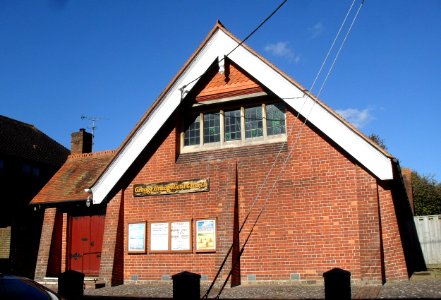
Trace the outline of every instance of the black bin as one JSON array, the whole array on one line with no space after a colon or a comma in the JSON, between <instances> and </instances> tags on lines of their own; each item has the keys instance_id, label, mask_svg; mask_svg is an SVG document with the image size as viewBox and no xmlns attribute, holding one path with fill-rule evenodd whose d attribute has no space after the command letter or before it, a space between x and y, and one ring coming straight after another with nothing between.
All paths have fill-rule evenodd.
<instances>
[{"instance_id":1,"label":"black bin","mask_svg":"<svg viewBox=\"0 0 441 300\"><path fill-rule=\"evenodd\" d=\"M67 299L80 299L83 297L84 289L84 280L85 274L73 270L69 270L59 275L58 280L58 293Z\"/></svg>"},{"instance_id":2,"label":"black bin","mask_svg":"<svg viewBox=\"0 0 441 300\"><path fill-rule=\"evenodd\" d=\"M351 273L348 271L339 268L335 268L323 273L325 288L325 300L351 300L351 286L350 282L351 278Z\"/></svg>"},{"instance_id":3,"label":"black bin","mask_svg":"<svg viewBox=\"0 0 441 300\"><path fill-rule=\"evenodd\" d=\"M201 275L193 273L186 271L173 275L172 274L173 286L173 300L200 300L200 281Z\"/></svg>"}]
</instances>

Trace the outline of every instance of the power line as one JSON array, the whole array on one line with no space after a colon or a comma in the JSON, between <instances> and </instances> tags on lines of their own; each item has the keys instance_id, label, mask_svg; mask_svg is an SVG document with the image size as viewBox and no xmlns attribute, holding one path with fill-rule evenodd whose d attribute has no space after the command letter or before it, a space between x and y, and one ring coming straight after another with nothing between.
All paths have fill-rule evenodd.
<instances>
[{"instance_id":1,"label":"power line","mask_svg":"<svg viewBox=\"0 0 441 300\"><path fill-rule=\"evenodd\" d=\"M246 37L233 49L225 56L227 57L239 47L246 41L256 32L282 7L287 1L288 0L285 0L281 3L280 3L278 7L264 20ZM223 57L221 61L225 59Z\"/></svg>"},{"instance_id":2,"label":"power line","mask_svg":"<svg viewBox=\"0 0 441 300\"><path fill-rule=\"evenodd\" d=\"M337 40L341 32L342 28L343 28L350 13L356 1L357 0L353 0L353 1L336 35L328 51L314 80L311 86L310 91L312 91L322 71Z\"/></svg>"},{"instance_id":3,"label":"power line","mask_svg":"<svg viewBox=\"0 0 441 300\"><path fill-rule=\"evenodd\" d=\"M289 159L291 158L295 148L300 138L300 136L317 101L312 96L311 98L314 102L310 110L306 116L290 150L288 154L283 162L278 174L273 183L255 220L239 254L239 256L234 263L216 298L218 299L234 269L237 262L240 258L250 237L253 232L254 228L264 211L275 186L284 170ZM239 234L240 234L252 212L259 198L264 186L267 184L269 177L273 170L278 160L282 150L287 141L284 141L277 154L270 169L267 173L263 183L260 186L257 194L239 230ZM320 95L327 80L334 67L336 61L357 18L363 4L364 0L362 1L342 42L330 68L320 89L317 97ZM315 78L311 87L311 91L313 89L318 78L322 71L324 66L347 19L356 0L354 0L351 5L347 13L321 66L316 77ZM225 258L209 289L207 291L204 298L207 298L209 293L226 261L231 252L233 245L232 245ZM301 110L306 102L306 98L297 114L296 119L299 119ZM289 136L292 132L294 127L294 122L289 129ZM302 98L306 97L306 90L304 96L297 98Z\"/></svg>"},{"instance_id":4,"label":"power line","mask_svg":"<svg viewBox=\"0 0 441 300\"><path fill-rule=\"evenodd\" d=\"M242 40L227 54L219 60L219 63L223 61L230 55L238 48L241 46L265 24L288 0L284 0L272 11L270 15L266 18L249 34ZM181 92L181 96L182 98L184 94L184 90L187 86L200 79L205 73L199 76L193 80L192 80L186 84L185 84L180 88L179 89Z\"/></svg>"},{"instance_id":5,"label":"power line","mask_svg":"<svg viewBox=\"0 0 441 300\"><path fill-rule=\"evenodd\" d=\"M354 17L346 34L335 56L331 66L329 69L327 74L325 78L317 95L317 97L319 97L327 81L329 76L333 69L337 60L344 45L350 33L355 22L364 3L364 0L362 0L358 9Z\"/></svg>"}]
</instances>

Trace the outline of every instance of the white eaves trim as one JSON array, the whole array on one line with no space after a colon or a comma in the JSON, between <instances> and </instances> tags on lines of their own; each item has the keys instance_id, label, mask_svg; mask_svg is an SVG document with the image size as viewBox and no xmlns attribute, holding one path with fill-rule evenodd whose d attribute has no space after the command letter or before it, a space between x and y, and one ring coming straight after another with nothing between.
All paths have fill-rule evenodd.
<instances>
[{"instance_id":1,"label":"white eaves trim","mask_svg":"<svg viewBox=\"0 0 441 300\"><path fill-rule=\"evenodd\" d=\"M282 99L290 106L297 111L311 123L324 133L380 179L381 180L388 180L393 179L392 160L365 140L357 133L345 124L338 118L306 94L295 85L276 71L264 61L243 47L240 47L230 55L229 58L250 74L266 87Z\"/></svg>"},{"instance_id":2,"label":"white eaves trim","mask_svg":"<svg viewBox=\"0 0 441 300\"><path fill-rule=\"evenodd\" d=\"M165 123L181 102L181 93L180 88L186 85L185 90L190 91L198 80L195 80L205 73L212 63L220 56L221 58L238 44L233 40L220 30L217 30L210 39L184 71L174 84L164 96L155 109L132 137L114 159L103 174L91 188L93 195L93 203L98 204L102 202L135 160L149 143L154 136Z\"/></svg>"},{"instance_id":3,"label":"white eaves trim","mask_svg":"<svg viewBox=\"0 0 441 300\"><path fill-rule=\"evenodd\" d=\"M391 159L367 142L339 119L309 97L295 85L260 58L241 45L234 52L230 54L229 58L250 74L294 109L341 147L380 179L385 180L393 179L392 164ZM99 179L91 188L93 195L93 203L98 204L105 200L109 193L156 134L169 118L181 102L181 88L186 85L185 91L190 91L199 79L216 59L221 59L239 44L234 39L218 28L217 30L184 70L145 121L132 136L125 146L117 155Z\"/></svg>"}]
</instances>

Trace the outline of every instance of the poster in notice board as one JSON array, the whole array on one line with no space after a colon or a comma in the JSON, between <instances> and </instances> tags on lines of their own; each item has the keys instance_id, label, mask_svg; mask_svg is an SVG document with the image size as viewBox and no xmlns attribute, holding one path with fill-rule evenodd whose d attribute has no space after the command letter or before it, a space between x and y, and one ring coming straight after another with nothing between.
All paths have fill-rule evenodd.
<instances>
[{"instance_id":1,"label":"poster in notice board","mask_svg":"<svg viewBox=\"0 0 441 300\"><path fill-rule=\"evenodd\" d=\"M141 222L137 223L129 223L128 226L128 252L131 253L145 253L146 249L146 222Z\"/></svg>"},{"instance_id":2,"label":"poster in notice board","mask_svg":"<svg viewBox=\"0 0 441 300\"><path fill-rule=\"evenodd\" d=\"M203 220L196 220L196 250L201 252L208 251L216 251L216 223L215 219L207 219Z\"/></svg>"},{"instance_id":3,"label":"poster in notice board","mask_svg":"<svg viewBox=\"0 0 441 300\"><path fill-rule=\"evenodd\" d=\"M169 249L169 223L151 223L150 226L150 251L168 251Z\"/></svg>"},{"instance_id":4,"label":"poster in notice board","mask_svg":"<svg viewBox=\"0 0 441 300\"><path fill-rule=\"evenodd\" d=\"M174 251L190 251L191 249L191 229L190 222L186 221L184 222L172 222L171 225L171 250Z\"/></svg>"}]
</instances>

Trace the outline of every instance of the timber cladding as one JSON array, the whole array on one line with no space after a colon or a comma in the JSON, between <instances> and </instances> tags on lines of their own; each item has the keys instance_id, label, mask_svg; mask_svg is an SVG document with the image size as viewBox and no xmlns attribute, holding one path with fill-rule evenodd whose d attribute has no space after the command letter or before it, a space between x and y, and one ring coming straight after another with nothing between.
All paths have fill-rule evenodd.
<instances>
[{"instance_id":1,"label":"timber cladding","mask_svg":"<svg viewBox=\"0 0 441 300\"><path fill-rule=\"evenodd\" d=\"M123 282L160 280L183 271L198 273L211 280L214 276L231 244L242 245L251 229L252 224L263 206L264 210L241 257L238 275L243 281L250 277L256 280L287 281L295 274L295 278L302 280L322 280L322 273L336 267L350 271L353 280L382 281L382 267L387 270L387 279L402 279L407 277L401 244L390 191L378 185L375 178L311 128L306 125L301 131L302 123L287 111L287 128L293 128L283 151L254 151L252 155L231 154L231 149L217 150L216 155L209 159L202 153L189 155L176 153L179 132L173 128L164 138L154 153L122 192L120 214L107 214L106 221L116 229L114 218L123 218L123 226L117 229L123 235L122 244L110 241L118 236L106 233L102 254L113 251L107 245L123 251L119 259L124 263L114 263L123 267ZM151 246L149 224L181 222L191 223L191 251L181 252L168 251L162 252L149 251ZM177 182L190 178L207 178L210 182L210 188L207 192L160 195L152 197L135 197L133 191L136 184L163 182ZM198 220L216 220L216 245L214 251L198 252L195 226ZM128 223L147 222L146 253L128 253ZM249 219L239 236L238 227L249 213ZM229 272L231 265L230 259L224 269ZM102 264L102 271L107 267ZM385 258L383 264L382 251Z\"/></svg>"}]
</instances>

